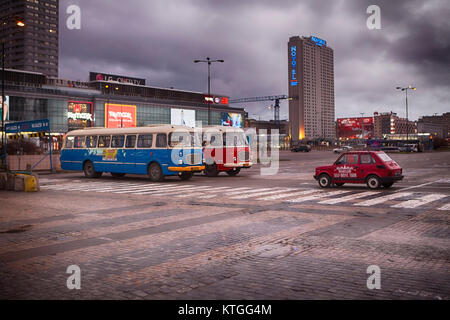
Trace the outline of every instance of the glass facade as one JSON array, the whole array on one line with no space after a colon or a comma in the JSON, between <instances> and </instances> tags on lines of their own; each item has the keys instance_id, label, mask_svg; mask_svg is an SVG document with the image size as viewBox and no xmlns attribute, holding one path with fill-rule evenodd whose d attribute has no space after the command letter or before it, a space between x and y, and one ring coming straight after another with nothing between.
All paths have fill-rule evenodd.
<instances>
[{"instance_id":1,"label":"glass facade","mask_svg":"<svg viewBox=\"0 0 450 320\"><path fill-rule=\"evenodd\" d=\"M44 119L49 119L50 123L51 132L58 133L64 133L68 131L68 111L69 101L82 101L87 102L91 101L90 99L74 98L57 99L49 98L32 98L26 97L10 96L10 100L9 121L22 121ZM128 102L126 103L130 105L136 105L137 113L137 117L136 126L144 126L154 124L171 124L171 108L183 108L183 106L173 106L151 105ZM105 103L116 103L118 102L101 100L97 101L93 100L93 126L98 127L105 127ZM195 122L201 121L204 126L208 123L208 110L195 110ZM211 111L211 125L220 125L223 112L217 111Z\"/></svg>"},{"instance_id":2,"label":"glass facade","mask_svg":"<svg viewBox=\"0 0 450 320\"><path fill-rule=\"evenodd\" d=\"M68 128L67 108L68 100L34 98L10 96L10 100L9 121L21 121L45 119L49 119L50 123L51 132L67 132Z\"/></svg>"}]
</instances>

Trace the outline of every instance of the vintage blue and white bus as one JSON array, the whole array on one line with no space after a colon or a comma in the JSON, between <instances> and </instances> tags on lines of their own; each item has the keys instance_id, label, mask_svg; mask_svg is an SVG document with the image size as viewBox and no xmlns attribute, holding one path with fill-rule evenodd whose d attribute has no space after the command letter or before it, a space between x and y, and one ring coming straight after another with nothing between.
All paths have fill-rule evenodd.
<instances>
[{"instance_id":1,"label":"vintage blue and white bus","mask_svg":"<svg viewBox=\"0 0 450 320\"><path fill-rule=\"evenodd\" d=\"M193 128L184 126L166 125L152 125L145 127L123 128L108 129L104 128L89 128L71 131L66 136L60 157L61 169L66 170L83 171L86 177L93 178L98 178L105 172L110 172L113 177L120 177L126 174L147 174L152 181L161 181L166 176L178 175L183 181L191 178L194 172L199 172L205 169L202 153L201 144L197 146L194 142L195 133Z\"/></svg>"}]
</instances>

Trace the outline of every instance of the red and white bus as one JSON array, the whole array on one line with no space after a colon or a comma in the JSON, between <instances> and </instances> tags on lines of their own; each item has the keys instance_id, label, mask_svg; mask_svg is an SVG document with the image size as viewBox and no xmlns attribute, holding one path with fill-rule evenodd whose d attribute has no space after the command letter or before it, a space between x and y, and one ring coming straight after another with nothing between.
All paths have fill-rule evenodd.
<instances>
[{"instance_id":1,"label":"red and white bus","mask_svg":"<svg viewBox=\"0 0 450 320\"><path fill-rule=\"evenodd\" d=\"M250 147L244 131L240 128L223 126L207 126L202 128L203 136L203 153L206 166L204 172L206 176L211 177L217 176L221 172L226 172L229 176L234 176L238 174L242 168L250 168L252 165Z\"/></svg>"}]
</instances>

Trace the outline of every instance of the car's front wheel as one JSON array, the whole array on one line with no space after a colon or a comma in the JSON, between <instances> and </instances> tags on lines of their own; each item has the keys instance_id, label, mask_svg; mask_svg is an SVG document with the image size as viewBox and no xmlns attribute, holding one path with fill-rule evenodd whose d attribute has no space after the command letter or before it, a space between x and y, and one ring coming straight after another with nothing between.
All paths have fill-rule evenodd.
<instances>
[{"instance_id":1,"label":"car's front wheel","mask_svg":"<svg viewBox=\"0 0 450 320\"><path fill-rule=\"evenodd\" d=\"M325 188L326 188L330 187L331 183L331 177L327 174L321 174L319 177L318 182L320 187Z\"/></svg>"},{"instance_id":2,"label":"car's front wheel","mask_svg":"<svg viewBox=\"0 0 450 320\"><path fill-rule=\"evenodd\" d=\"M371 189L376 189L380 188L381 184L381 181L379 177L375 175L369 175L371 176L367 177L366 182L367 186Z\"/></svg>"}]
</instances>

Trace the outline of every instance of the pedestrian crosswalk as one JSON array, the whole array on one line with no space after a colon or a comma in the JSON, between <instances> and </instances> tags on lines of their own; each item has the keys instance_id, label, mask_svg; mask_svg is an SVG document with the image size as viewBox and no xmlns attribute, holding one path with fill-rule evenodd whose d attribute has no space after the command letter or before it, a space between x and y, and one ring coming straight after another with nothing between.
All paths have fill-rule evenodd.
<instances>
[{"instance_id":1,"label":"pedestrian crosswalk","mask_svg":"<svg viewBox=\"0 0 450 320\"><path fill-rule=\"evenodd\" d=\"M319 205L345 205L365 207L379 206L389 206L393 208L404 209L424 208L431 206L439 210L450 211L450 203L443 203L450 199L450 195L442 193L427 193L411 190L394 192L385 190L365 191L346 189L321 189L302 186L297 188L277 187L256 187L248 186L244 187L200 185L186 184L104 181L93 181L53 179L41 179L41 190L56 191L103 193L130 195L155 196L168 196L174 199L196 199L200 200L215 199L229 199L237 201L274 201L293 204L300 204L308 202L313 202Z\"/></svg>"}]
</instances>

